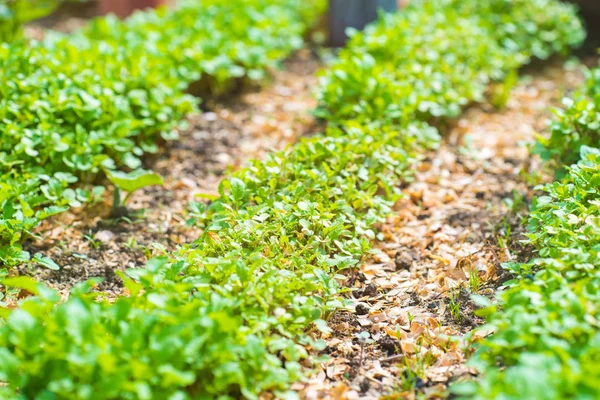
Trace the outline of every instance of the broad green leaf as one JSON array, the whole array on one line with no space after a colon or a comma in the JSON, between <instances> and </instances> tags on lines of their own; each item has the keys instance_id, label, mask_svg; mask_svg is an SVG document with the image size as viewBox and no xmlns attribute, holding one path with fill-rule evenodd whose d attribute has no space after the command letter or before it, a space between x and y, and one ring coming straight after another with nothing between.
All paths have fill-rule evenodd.
<instances>
[{"instance_id":1,"label":"broad green leaf","mask_svg":"<svg viewBox=\"0 0 600 400\"><path fill-rule=\"evenodd\" d=\"M60 266L54 262L51 258L45 256L40 253L36 253L33 258L33 261L49 269L54 270L60 270Z\"/></svg>"},{"instance_id":2,"label":"broad green leaf","mask_svg":"<svg viewBox=\"0 0 600 400\"><path fill-rule=\"evenodd\" d=\"M159 175L150 171L139 169L129 173L117 171L106 170L107 177L115 186L124 191L130 193L134 192L145 187L156 185L164 185L163 178Z\"/></svg>"}]
</instances>

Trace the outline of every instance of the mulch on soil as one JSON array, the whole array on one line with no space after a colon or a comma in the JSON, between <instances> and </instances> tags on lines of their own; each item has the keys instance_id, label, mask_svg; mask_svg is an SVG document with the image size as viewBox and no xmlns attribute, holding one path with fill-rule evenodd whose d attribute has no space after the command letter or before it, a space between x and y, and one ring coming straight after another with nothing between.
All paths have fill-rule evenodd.
<instances>
[{"instance_id":1,"label":"mulch on soil","mask_svg":"<svg viewBox=\"0 0 600 400\"><path fill-rule=\"evenodd\" d=\"M430 153L416 168L415 180L404 190L405 198L395 205L395 213L380 229L385 239L375 245L376 250L346 282L356 306L355 310L336 312L329 322L332 333L323 337L327 343L325 353L331 357L308 382L295 386L304 399L322 399L415 398L418 394L428 398L443 397L449 383L458 378L472 376L476 372L467 367L463 347L466 334L484 322L473 313L476 307L470 299L472 293L492 297L497 287L509 278L500 265L504 262L527 259L528 249L519 243L523 229L520 224L520 211L525 215L527 205L533 194L531 180L541 181L545 178L536 159L530 156L524 143L533 141L537 132L544 132L551 117L551 107L558 105L565 92L580 85L583 79L580 68L569 68L562 62L555 63L520 80L505 108L499 111L486 103L469 109L448 134L439 150ZM479 330L474 337L488 334Z\"/></svg>"}]
</instances>

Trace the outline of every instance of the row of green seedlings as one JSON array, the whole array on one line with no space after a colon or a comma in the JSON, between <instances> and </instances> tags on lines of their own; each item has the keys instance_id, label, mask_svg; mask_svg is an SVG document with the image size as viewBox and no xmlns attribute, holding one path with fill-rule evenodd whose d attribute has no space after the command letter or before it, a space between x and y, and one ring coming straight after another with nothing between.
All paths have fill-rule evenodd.
<instances>
[{"instance_id":1,"label":"row of green seedlings","mask_svg":"<svg viewBox=\"0 0 600 400\"><path fill-rule=\"evenodd\" d=\"M442 5L451 9L450 14L422 13L388 17L380 24L367 28L368 34L356 36L349 49L341 55L341 60L323 80L320 115L334 122L351 118L362 121L391 121L397 123L405 120L422 119L440 127L446 120L458 117L463 107L471 102L484 100L489 81L480 77L503 81L509 89L517 77L516 68L534 59L546 59L553 54L566 52L567 48L579 46L585 35L579 20L573 16L572 8L549 1L449 1L440 2L422 1L414 5L434 10ZM455 322L461 320L459 292L451 292L448 299L450 313ZM469 288L473 294L481 283L475 271L469 275ZM501 106L510 90L503 90L498 100L494 94L493 102ZM448 34L454 30L465 36L460 42L465 47L455 50L457 33ZM461 24L448 24L448 19L460 20ZM515 68L507 74L505 68L507 63ZM431 60L436 65L424 64L423 60ZM413 374L407 366L404 373ZM540 10L550 9L548 15ZM472 19L465 19L463 15L469 15ZM472 64L480 67L471 69Z\"/></svg>"},{"instance_id":2,"label":"row of green seedlings","mask_svg":"<svg viewBox=\"0 0 600 400\"><path fill-rule=\"evenodd\" d=\"M600 99L597 94L600 83L600 69L596 68L591 73L586 87L571 98L565 100L563 109L558 111L549 138L540 138L535 150L549 161L549 166L555 170L558 180L541 188L545 193L534 199L528 222L527 241L537 250L537 257L526 263L505 265L518 277L509 289L499 295L499 302L492 304L483 300L480 314L487 317L488 325L484 328L495 331L494 335L479 344L471 362L483 375L481 379L456 388L456 392L469 398L488 399L494 398L513 399L591 399L600 397L600 372L598 368L600 351L600 150L587 145L599 145Z\"/></svg>"},{"instance_id":3,"label":"row of green seedlings","mask_svg":"<svg viewBox=\"0 0 600 400\"><path fill-rule=\"evenodd\" d=\"M118 189L129 193L147 184L159 184L163 181L156 175L141 169L143 155L157 152L162 141L177 139L177 129L184 127L184 116L197 109L198 99L187 94L192 87L204 94L219 92L246 81L259 81L284 58L302 45L305 33L327 6L324 0L252 0L223 2L219 0L186 0L178 2L178 8L139 12L124 22L111 16L97 19L76 34L49 33L42 42L16 41L0 45L0 265L9 267L26 262L31 258L20 244L42 220L75 207L100 199L105 189L101 183L106 175ZM37 256L35 260L49 266L54 263Z\"/></svg>"},{"instance_id":4,"label":"row of green seedlings","mask_svg":"<svg viewBox=\"0 0 600 400\"><path fill-rule=\"evenodd\" d=\"M400 193L400 185L410 179L410 167L424 150L438 145L438 131L425 121L434 118L429 110L455 110L482 97L487 84L535 56L544 56L578 43L584 34L573 9L556 1L491 1L489 7L481 7L474 1L433 0L422 4L418 2L397 15L385 16L363 34L356 34L335 65L323 77L319 112L332 122L325 134L308 138L287 150L274 153L233 174L220 185L220 197L210 204L194 203L192 221L205 229L200 238L178 251L149 261L147 267L121 274L130 295L111 301L92 291L97 279L78 285L63 303L56 292L25 277L4 280L4 285L25 289L37 295L21 301L18 308L1 312L6 322L0 326L0 380L6 383L0 391L6 399L149 399L256 398L269 391L279 398L296 398L289 390L319 360L312 357L325 346L315 333L329 330L325 321L331 311L343 306L340 270L357 267L375 237L374 225L385 218ZM406 82L413 83L409 104L400 90ZM529 30L508 36L509 26L518 27L528 23ZM383 108L390 113L368 113ZM560 43L545 40L554 35Z\"/></svg>"}]
</instances>

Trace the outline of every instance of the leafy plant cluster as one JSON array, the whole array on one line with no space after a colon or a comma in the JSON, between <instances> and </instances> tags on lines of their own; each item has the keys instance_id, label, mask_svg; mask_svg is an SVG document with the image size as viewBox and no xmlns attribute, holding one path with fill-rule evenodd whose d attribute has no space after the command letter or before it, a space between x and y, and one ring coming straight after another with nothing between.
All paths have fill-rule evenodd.
<instances>
[{"instance_id":1,"label":"leafy plant cluster","mask_svg":"<svg viewBox=\"0 0 600 400\"><path fill-rule=\"evenodd\" d=\"M261 79L269 68L302 44L302 36L324 5L322 0L312 1L314 13L307 13L299 0L190 1L173 10L142 11L124 22L111 17L97 19L81 32L69 36L53 34L40 43L17 42L0 45L0 186L0 264L11 266L25 261L30 257L19 244L41 220L72 207L77 207L102 193L102 187L94 187L105 171L119 169L138 170L143 154L156 153L161 140L174 139L184 115L195 110L197 101L185 91L199 81L207 82L207 90L241 78Z\"/></svg>"},{"instance_id":2,"label":"leafy plant cluster","mask_svg":"<svg viewBox=\"0 0 600 400\"><path fill-rule=\"evenodd\" d=\"M595 68L589 72L587 83L582 89L577 91L572 97L563 99L564 108L555 111L556 117L552 124L550 137L540 137L533 151L546 160L550 161L550 165L556 169L558 178L563 176L566 171L565 167L579 161L579 149L583 146L597 147L600 140L600 68Z\"/></svg>"},{"instance_id":3,"label":"leafy plant cluster","mask_svg":"<svg viewBox=\"0 0 600 400\"><path fill-rule=\"evenodd\" d=\"M429 0L412 2L413 6L404 12L382 17L381 22L367 28L366 34L355 35L340 56L340 61L323 76L319 114L335 122L351 118L370 121L389 121L393 123L404 123L415 119L431 121L457 117L465 104L482 99L490 81L504 78L508 72L528 62L534 57L544 59L557 52L564 52L581 43L585 35L579 19L575 17L573 7L551 0L493 0L484 2L475 0Z\"/></svg>"},{"instance_id":4,"label":"leafy plant cluster","mask_svg":"<svg viewBox=\"0 0 600 400\"><path fill-rule=\"evenodd\" d=\"M382 76L377 68L396 53L406 54L406 63L423 79L429 78L427 71L437 71L446 110L457 110L480 95L469 80L451 75L455 71L481 71L478 77L481 85L515 68L518 57L502 50L491 34L476 23L477 18L455 13L452 3L440 3L437 12L428 5L410 7L403 16L387 17L363 34L357 35L327 77L342 76L350 54L363 55L362 42L370 43L402 33L398 40L386 42L395 48L367 54L367 79L361 87L348 78L336 80L341 94L360 90L377 108L380 102L399 102L398 113L413 116L414 121L381 118L381 112L370 113L368 108L328 115L332 123L324 135L316 135L237 172L220 184L220 195L209 204L193 203L190 222L204 228L202 236L178 252L151 260L145 269L130 270L123 279L131 295L110 301L92 290L95 280L77 287L66 302L45 286L25 278L4 279L3 285L31 291L35 296L22 300L16 309L1 311L6 322L0 326L0 381L7 383L0 390L6 399L139 399L256 398L267 390L282 398L294 396L285 390L303 376L309 350L321 350L324 344L314 339L311 330L328 331L325 321L330 311L341 306L339 271L355 267L369 249L371 240L377 236L373 226L390 212L390 207L400 194L399 186L411 177L410 167L425 149L436 146L440 136L435 128L427 123L429 104L421 114L410 111L422 103L431 104L430 92L414 90L410 102L405 103L401 92L389 92L390 86L380 86L381 97L371 96L371 88ZM448 35L431 32L442 42L416 50L409 38L419 41L420 24L405 24L402 19L434 23ZM325 80L321 101L322 109L337 110L339 99L329 95L333 82ZM491 57L470 57L465 50L479 46L470 36L479 35ZM551 19L566 9L551 1L552 8L541 10ZM414 83L426 86L427 82L414 79ZM491 14L478 19L492 19Z\"/></svg>"},{"instance_id":5,"label":"leafy plant cluster","mask_svg":"<svg viewBox=\"0 0 600 400\"><path fill-rule=\"evenodd\" d=\"M544 186L546 194L535 199L530 218L528 240L538 249L538 257L529 263L508 265L520 277L510 289L500 295L500 304L490 305L480 312L488 318L488 328L495 329L495 334L479 344L472 362L484 375L478 381L457 387L456 391L470 398L537 399L590 399L598 397L600 377L598 362L600 358L600 185L600 150L583 146L581 150L581 161L569 168L566 178Z\"/></svg>"}]
</instances>

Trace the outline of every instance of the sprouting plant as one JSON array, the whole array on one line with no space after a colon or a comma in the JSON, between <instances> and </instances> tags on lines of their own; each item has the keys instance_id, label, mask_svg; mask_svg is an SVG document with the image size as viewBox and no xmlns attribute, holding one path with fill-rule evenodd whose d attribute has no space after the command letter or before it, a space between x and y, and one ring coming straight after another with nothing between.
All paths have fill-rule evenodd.
<instances>
[{"instance_id":1,"label":"sprouting plant","mask_svg":"<svg viewBox=\"0 0 600 400\"><path fill-rule=\"evenodd\" d=\"M373 343L373 340L371 338L370 333L366 331L363 331L355 335L360 343L368 344Z\"/></svg>"},{"instance_id":2,"label":"sprouting plant","mask_svg":"<svg viewBox=\"0 0 600 400\"><path fill-rule=\"evenodd\" d=\"M130 250L134 250L140 247L135 236L131 236L133 237L129 237L124 244L125 247Z\"/></svg>"},{"instance_id":3,"label":"sprouting plant","mask_svg":"<svg viewBox=\"0 0 600 400\"><path fill-rule=\"evenodd\" d=\"M118 171L106 170L107 177L115 186L113 198L113 210L121 209L127 202L133 193L140 189L154 185L164 185L164 182L161 176L151 171L140 169L138 169L129 173ZM126 193L125 198L122 198L122 192Z\"/></svg>"},{"instance_id":4,"label":"sprouting plant","mask_svg":"<svg viewBox=\"0 0 600 400\"><path fill-rule=\"evenodd\" d=\"M409 366L405 366L400 374L400 379L398 384L399 388L398 389L403 392L406 391L411 391L419 388L422 381L421 374L420 376L420 371L416 370Z\"/></svg>"},{"instance_id":5,"label":"sprouting plant","mask_svg":"<svg viewBox=\"0 0 600 400\"><path fill-rule=\"evenodd\" d=\"M413 320L414 322L415 315L410 312L407 312L407 316L409 321L409 325L412 325Z\"/></svg>"},{"instance_id":6,"label":"sprouting plant","mask_svg":"<svg viewBox=\"0 0 600 400\"><path fill-rule=\"evenodd\" d=\"M501 109L505 107L510 97L511 92L518 82L518 74L517 70L511 70L506 76L503 82L493 86L491 104L497 109Z\"/></svg>"},{"instance_id":7,"label":"sprouting plant","mask_svg":"<svg viewBox=\"0 0 600 400\"><path fill-rule=\"evenodd\" d=\"M476 293L480 290L481 286L481 278L477 269L473 267L473 268L469 269L468 273L469 275L469 287L472 293Z\"/></svg>"},{"instance_id":8,"label":"sprouting plant","mask_svg":"<svg viewBox=\"0 0 600 400\"><path fill-rule=\"evenodd\" d=\"M460 302L458 298L458 295L456 290L451 290L449 293L448 297L449 301L449 310L452 317L455 322L460 322L461 318L460 309Z\"/></svg>"},{"instance_id":9,"label":"sprouting plant","mask_svg":"<svg viewBox=\"0 0 600 400\"><path fill-rule=\"evenodd\" d=\"M512 190L512 197L508 197L502 200L511 211L512 213L516 215L524 209L526 209L526 195L516 190Z\"/></svg>"},{"instance_id":10,"label":"sprouting plant","mask_svg":"<svg viewBox=\"0 0 600 400\"><path fill-rule=\"evenodd\" d=\"M152 257L152 249L149 247L143 247L143 249L144 255L146 259L151 259Z\"/></svg>"},{"instance_id":11,"label":"sprouting plant","mask_svg":"<svg viewBox=\"0 0 600 400\"><path fill-rule=\"evenodd\" d=\"M430 352L426 352L423 354L419 353L419 356L412 358L406 357L402 358L402 362L399 366L401 371L399 375L400 379L395 390L400 392L413 391L421 389L425 386L424 380L426 369L427 368L435 363L436 357Z\"/></svg>"},{"instance_id":12,"label":"sprouting plant","mask_svg":"<svg viewBox=\"0 0 600 400\"><path fill-rule=\"evenodd\" d=\"M509 251L510 241L512 233L512 227L507 217L504 217L500 223L495 229L495 234L498 245L501 250Z\"/></svg>"},{"instance_id":13,"label":"sprouting plant","mask_svg":"<svg viewBox=\"0 0 600 400\"><path fill-rule=\"evenodd\" d=\"M373 343L373 339L371 339L370 333L366 331L363 331L355 335L361 347L361 350L359 360L359 365L362 366L363 359L364 355L364 347L369 344Z\"/></svg>"},{"instance_id":14,"label":"sprouting plant","mask_svg":"<svg viewBox=\"0 0 600 400\"><path fill-rule=\"evenodd\" d=\"M460 148L459 146L458 150L459 154L463 155L464 156L472 156L476 154L475 147L473 143L473 137L471 134L467 134L462 137Z\"/></svg>"},{"instance_id":15,"label":"sprouting plant","mask_svg":"<svg viewBox=\"0 0 600 400\"><path fill-rule=\"evenodd\" d=\"M85 239L89 242L93 249L98 249L102 244L103 243L99 240L95 239L95 238L92 232L87 233L89 234L85 234L83 235Z\"/></svg>"}]
</instances>

